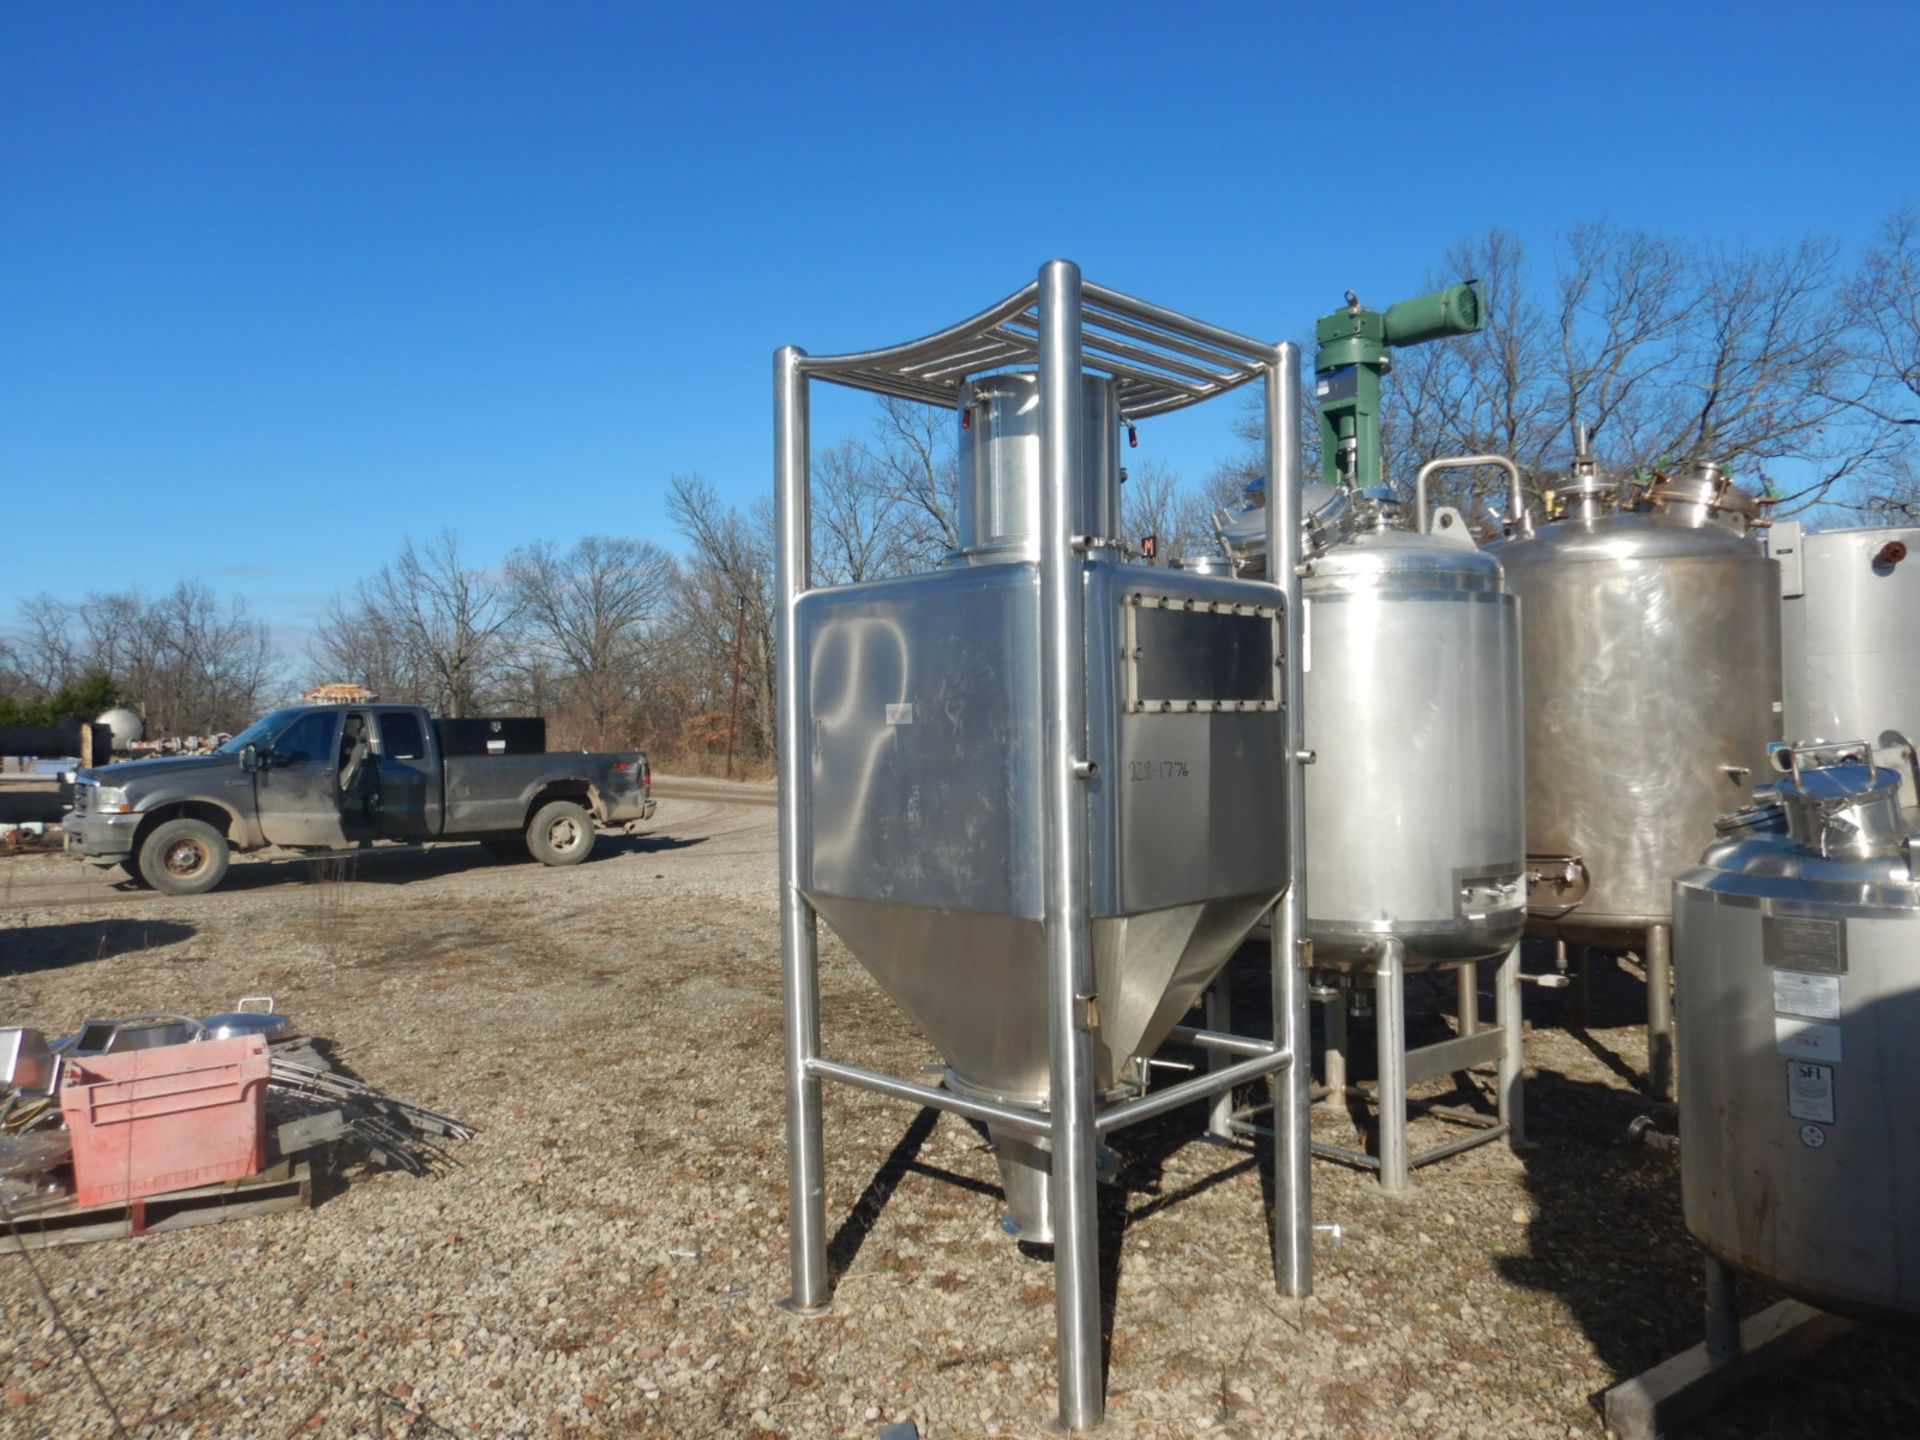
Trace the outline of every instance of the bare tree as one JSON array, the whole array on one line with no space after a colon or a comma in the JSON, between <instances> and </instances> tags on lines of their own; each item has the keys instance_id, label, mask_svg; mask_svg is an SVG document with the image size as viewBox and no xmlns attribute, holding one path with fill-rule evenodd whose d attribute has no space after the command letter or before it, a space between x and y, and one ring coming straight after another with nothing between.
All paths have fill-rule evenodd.
<instances>
[{"instance_id":1,"label":"bare tree","mask_svg":"<svg viewBox=\"0 0 1920 1440\"><path fill-rule=\"evenodd\" d=\"M183 581L162 595L148 598L137 591L89 595L76 602L41 594L21 605L19 633L0 650L9 699L43 702L86 681L93 690L108 688L141 711L155 734L207 733L238 728L252 719L279 680L269 629L237 598L222 602L203 582Z\"/></svg>"},{"instance_id":2,"label":"bare tree","mask_svg":"<svg viewBox=\"0 0 1920 1440\"><path fill-rule=\"evenodd\" d=\"M40 699L54 694L78 678L88 666L84 663L82 641L77 629L73 606L43 592L20 603L18 633L10 640L0 639L0 661L10 673L11 687L23 698Z\"/></svg>"},{"instance_id":3,"label":"bare tree","mask_svg":"<svg viewBox=\"0 0 1920 1440\"><path fill-rule=\"evenodd\" d=\"M867 448L849 439L814 456L812 471L812 511L814 562L818 584L838 584L878 578L910 568L922 551L917 523L922 512L897 486L897 476Z\"/></svg>"},{"instance_id":4,"label":"bare tree","mask_svg":"<svg viewBox=\"0 0 1920 1440\"><path fill-rule=\"evenodd\" d=\"M1515 459L1536 499L1563 460L1572 420L1587 422L1604 464L1623 471L1677 467L1712 458L1764 487L1769 466L1790 461L1812 478L1783 502L1782 514L1818 502L1837 483L1881 465L1895 448L1887 427L1864 420L1859 404L1867 391L1851 340L1860 318L1838 303L1838 248L1816 239L1765 250L1692 248L1643 232L1589 224L1571 230L1557 249L1552 307L1542 307L1529 290L1524 251L1513 237L1497 230L1452 250L1436 281L1464 274L1480 278L1487 323L1480 335L1397 351L1387 389L1386 424L1391 477L1404 490L1416 465L1437 455L1493 451ZM1495 509L1495 474L1469 471L1442 478L1440 497L1471 514ZM1881 272L1898 276L1896 227Z\"/></svg>"},{"instance_id":5,"label":"bare tree","mask_svg":"<svg viewBox=\"0 0 1920 1440\"><path fill-rule=\"evenodd\" d=\"M1843 513L1847 519L1863 519L1875 523L1909 525L1920 523L1920 469L1912 452L1891 457L1880 472L1876 474Z\"/></svg>"},{"instance_id":6,"label":"bare tree","mask_svg":"<svg viewBox=\"0 0 1920 1440\"><path fill-rule=\"evenodd\" d=\"M1815 467L1816 481L1797 498L1808 504L1880 452L1883 440L1845 427L1851 406L1842 395L1851 367L1847 316L1834 301L1839 252L1832 243L1809 240L1761 253L1721 251L1703 258L1696 272L1700 298L1665 390L1667 404L1649 463L1671 465L1710 459L1732 466L1763 467L1770 461L1796 459Z\"/></svg>"},{"instance_id":7,"label":"bare tree","mask_svg":"<svg viewBox=\"0 0 1920 1440\"><path fill-rule=\"evenodd\" d=\"M1853 517L1911 524L1920 517L1920 211L1907 205L1888 216L1846 290L1848 314L1857 340L1858 390L1852 401L1860 412L1887 437L1884 456L1865 474L1851 510Z\"/></svg>"},{"instance_id":8,"label":"bare tree","mask_svg":"<svg viewBox=\"0 0 1920 1440\"><path fill-rule=\"evenodd\" d=\"M1556 418L1558 434L1569 435L1576 423L1585 423L1595 443L1608 443L1631 453L1644 449L1650 400L1663 372L1673 364L1677 345L1700 303L1687 253L1672 241L1644 232L1590 223L1577 226L1565 237L1557 280L1558 379L1564 404Z\"/></svg>"},{"instance_id":9,"label":"bare tree","mask_svg":"<svg viewBox=\"0 0 1920 1440\"><path fill-rule=\"evenodd\" d=\"M725 740L725 727L736 720L742 749L750 755L771 756L775 747L773 648L774 592L773 513L764 498L749 515L722 504L712 486L698 475L681 475L669 481L668 510L692 550L681 568L681 582L673 597L670 621L674 654L672 698L689 746L718 748ZM730 716L734 653L741 654L744 668L738 717Z\"/></svg>"},{"instance_id":10,"label":"bare tree","mask_svg":"<svg viewBox=\"0 0 1920 1440\"><path fill-rule=\"evenodd\" d=\"M1895 211L1883 222L1875 244L1867 249L1859 273L1846 285L1846 310L1860 340L1858 354L1867 391L1857 403L1879 422L1906 427L1920 427L1920 210L1907 206Z\"/></svg>"},{"instance_id":11,"label":"bare tree","mask_svg":"<svg viewBox=\"0 0 1920 1440\"><path fill-rule=\"evenodd\" d=\"M1420 464L1442 454L1500 453L1509 456L1529 475L1541 469L1558 440L1560 407L1553 379L1554 335L1527 282L1525 248L1516 236L1496 228L1484 236L1452 247L1431 280L1438 285L1465 277L1479 280L1485 325L1477 335L1395 351L1384 398L1385 444L1389 483L1405 498L1411 495L1414 474ZM1483 471L1464 471L1445 476L1436 497L1472 515L1488 507L1496 481Z\"/></svg>"},{"instance_id":12,"label":"bare tree","mask_svg":"<svg viewBox=\"0 0 1920 1440\"><path fill-rule=\"evenodd\" d=\"M398 558L360 588L358 609L373 611L401 642L420 699L446 716L458 718L480 709L490 670L500 658L503 636L518 614L514 596L502 577L466 566L453 531L445 531L423 547L408 537Z\"/></svg>"},{"instance_id":13,"label":"bare tree","mask_svg":"<svg viewBox=\"0 0 1920 1440\"><path fill-rule=\"evenodd\" d=\"M604 744L616 721L636 699L647 678L651 628L663 613L679 573L672 559L651 543L610 537L586 537L564 552L549 541L518 548L507 560L506 577L526 644L517 662L537 708L544 712L553 700L571 700L583 709L596 743Z\"/></svg>"},{"instance_id":14,"label":"bare tree","mask_svg":"<svg viewBox=\"0 0 1920 1440\"><path fill-rule=\"evenodd\" d=\"M1178 526L1178 513L1181 487L1178 475L1157 458L1147 458L1128 467L1126 482L1120 488L1120 533L1128 545L1139 548L1147 537L1154 536L1161 564L1180 558Z\"/></svg>"},{"instance_id":15,"label":"bare tree","mask_svg":"<svg viewBox=\"0 0 1920 1440\"><path fill-rule=\"evenodd\" d=\"M415 662L415 653L399 617L389 611L373 582L362 580L346 597L336 595L329 603L321 624L309 642L308 659L313 683L355 683L390 702L429 703L433 691Z\"/></svg>"},{"instance_id":16,"label":"bare tree","mask_svg":"<svg viewBox=\"0 0 1920 1440\"><path fill-rule=\"evenodd\" d=\"M958 509L958 467L953 438L954 420L952 411L885 395L879 401L874 438L867 448L881 484L899 503L900 569L911 571L931 569L959 546Z\"/></svg>"},{"instance_id":17,"label":"bare tree","mask_svg":"<svg viewBox=\"0 0 1920 1440\"><path fill-rule=\"evenodd\" d=\"M148 722L159 733L204 733L238 729L255 717L274 675L274 652L267 625L251 616L244 601L234 597L223 606L203 582L183 581L144 607L138 648L148 659L147 675L129 674L128 684L144 706Z\"/></svg>"}]
</instances>

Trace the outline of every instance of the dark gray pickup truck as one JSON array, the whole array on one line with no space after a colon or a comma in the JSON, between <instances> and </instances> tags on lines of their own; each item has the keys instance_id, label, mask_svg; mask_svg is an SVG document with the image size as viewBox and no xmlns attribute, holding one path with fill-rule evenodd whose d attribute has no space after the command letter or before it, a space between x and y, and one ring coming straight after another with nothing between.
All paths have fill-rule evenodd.
<instances>
[{"instance_id":1,"label":"dark gray pickup truck","mask_svg":"<svg viewBox=\"0 0 1920 1440\"><path fill-rule=\"evenodd\" d=\"M130 762L77 772L74 804L63 820L70 848L97 865L117 865L166 894L208 892L224 878L231 852L274 846L313 853L383 842L478 840L498 851L526 852L547 865L571 865L589 857L599 826L632 828L653 815L649 766L643 753L446 753L441 729L419 706L370 704L301 706L272 712L209 755Z\"/></svg>"}]
</instances>

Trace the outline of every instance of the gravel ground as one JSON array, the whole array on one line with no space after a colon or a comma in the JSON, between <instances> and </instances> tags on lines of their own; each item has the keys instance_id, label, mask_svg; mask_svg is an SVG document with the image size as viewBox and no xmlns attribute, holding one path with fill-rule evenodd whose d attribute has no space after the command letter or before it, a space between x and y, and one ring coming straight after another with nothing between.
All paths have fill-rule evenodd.
<instances>
[{"instance_id":1,"label":"gravel ground","mask_svg":"<svg viewBox=\"0 0 1920 1440\"><path fill-rule=\"evenodd\" d=\"M59 856L0 858L0 1020L63 1032L85 1016L157 1009L206 1013L265 991L364 1078L477 1124L457 1172L435 1179L353 1170L311 1211L39 1254L37 1263L131 1436L257 1437L870 1436L882 1422L913 1419L926 1437L1038 1433L1053 1410L1051 1269L999 1236L994 1166L970 1126L838 1087L825 1096L837 1305L812 1322L776 1311L786 1266L773 814L759 793L701 781L666 797L649 837L612 841L576 870L492 863L466 845L334 865L242 861L222 892L184 901L116 889ZM1389 1202L1357 1171L1316 1164L1315 1216L1344 1227L1339 1248L1320 1243L1316 1297L1288 1303L1272 1293L1263 1156L1200 1142L1198 1108L1122 1134L1119 1183L1103 1189L1111 1431L1117 1436L1597 1436L1600 1392L1698 1339L1700 1265L1678 1219L1678 1170L1669 1157L1622 1143L1644 1048L1633 1020L1637 981L1603 976L1587 1041L1560 1030L1562 995L1530 989L1529 1124L1537 1144L1518 1158L1493 1145L1417 1173L1417 1196ZM1905 1435L1920 1427L1920 1342L1861 1331L1745 1393L1696 1433L1715 1437ZM111 1436L112 1424L17 1256L0 1258L0 1436ZM908 1074L933 1057L852 962L830 942L822 958L828 1053ZM1415 981L1414 1038L1430 1038L1451 983ZM1322 1107L1317 1123L1329 1139L1351 1135L1348 1115ZM1261 977L1246 966L1244 1012L1256 1008ZM1440 1121L1418 1121L1416 1145L1441 1133Z\"/></svg>"}]
</instances>

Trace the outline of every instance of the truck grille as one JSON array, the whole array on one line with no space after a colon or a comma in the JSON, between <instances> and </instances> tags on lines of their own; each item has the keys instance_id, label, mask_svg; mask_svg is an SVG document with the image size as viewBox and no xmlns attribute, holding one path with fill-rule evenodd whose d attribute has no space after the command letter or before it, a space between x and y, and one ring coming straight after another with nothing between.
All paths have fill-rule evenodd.
<instances>
[{"instance_id":1,"label":"truck grille","mask_svg":"<svg viewBox=\"0 0 1920 1440\"><path fill-rule=\"evenodd\" d=\"M72 789L72 808L74 813L86 813L90 808L93 786L89 785L75 785Z\"/></svg>"}]
</instances>

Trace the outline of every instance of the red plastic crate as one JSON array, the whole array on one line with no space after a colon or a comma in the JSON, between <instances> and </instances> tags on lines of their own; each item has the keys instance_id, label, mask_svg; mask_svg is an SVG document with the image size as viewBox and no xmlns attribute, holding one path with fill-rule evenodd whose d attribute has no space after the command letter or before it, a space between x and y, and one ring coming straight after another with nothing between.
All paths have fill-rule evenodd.
<instances>
[{"instance_id":1,"label":"red plastic crate","mask_svg":"<svg viewBox=\"0 0 1920 1440\"><path fill-rule=\"evenodd\" d=\"M124 1201L250 1176L265 1167L265 1098L270 1066L264 1038L256 1035L68 1060L61 1092L62 1111L72 1136L77 1203L83 1206Z\"/></svg>"}]
</instances>

